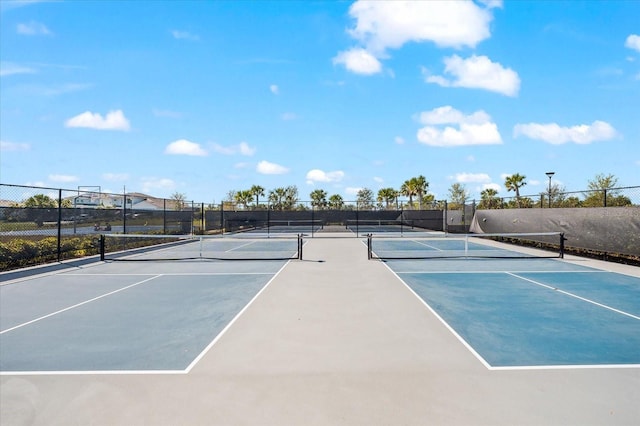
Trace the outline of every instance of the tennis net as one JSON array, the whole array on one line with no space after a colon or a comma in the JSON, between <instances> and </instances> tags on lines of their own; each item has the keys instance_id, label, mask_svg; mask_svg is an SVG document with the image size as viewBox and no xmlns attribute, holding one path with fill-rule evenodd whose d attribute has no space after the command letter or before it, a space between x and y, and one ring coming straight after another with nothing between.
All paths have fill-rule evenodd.
<instances>
[{"instance_id":1,"label":"tennis net","mask_svg":"<svg viewBox=\"0 0 640 426\"><path fill-rule=\"evenodd\" d=\"M425 231L424 229L414 226L414 220L370 220L356 219L352 220L350 219L345 221L345 228L358 234L377 233L399 233L421 231Z\"/></svg>"},{"instance_id":2,"label":"tennis net","mask_svg":"<svg viewBox=\"0 0 640 426\"><path fill-rule=\"evenodd\" d=\"M275 220L271 219L267 220L249 219L227 219L225 229L229 233L262 233L266 234L275 233L284 233L295 234L301 232L316 232L323 229L325 223L321 220Z\"/></svg>"},{"instance_id":3,"label":"tennis net","mask_svg":"<svg viewBox=\"0 0 640 426\"><path fill-rule=\"evenodd\" d=\"M497 258L501 259L516 258L564 258L564 234L559 232L541 233L473 234L445 234L411 237L386 237L367 234L367 246L368 258L385 260L398 259L431 259L464 258Z\"/></svg>"},{"instance_id":4,"label":"tennis net","mask_svg":"<svg viewBox=\"0 0 640 426\"><path fill-rule=\"evenodd\" d=\"M116 234L105 234L100 237L100 260L153 261L194 260L277 260L302 259L302 250L303 242L302 235L282 237L260 238L237 238L225 236L169 235Z\"/></svg>"}]
</instances>

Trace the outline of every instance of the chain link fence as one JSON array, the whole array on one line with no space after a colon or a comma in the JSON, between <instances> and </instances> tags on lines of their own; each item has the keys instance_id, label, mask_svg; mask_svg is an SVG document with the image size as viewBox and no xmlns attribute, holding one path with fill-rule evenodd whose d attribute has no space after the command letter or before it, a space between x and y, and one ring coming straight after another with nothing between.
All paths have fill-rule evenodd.
<instances>
[{"instance_id":1,"label":"chain link fence","mask_svg":"<svg viewBox=\"0 0 640 426\"><path fill-rule=\"evenodd\" d=\"M98 240L101 233L144 234L212 234L238 231L300 221L312 223L322 223L325 230L335 232L346 229L346 224L376 221L397 222L423 229L450 232L468 232L476 211L484 209L606 207L640 205L640 186L600 190L544 194L507 198L497 197L462 203L439 201L426 202L419 206L400 199L391 202L347 201L336 204L294 200L281 200L269 203L243 203L224 202L216 205L176 199L164 199L137 193L118 194L101 192L99 187L79 187L75 190L0 184L0 271L98 254Z\"/></svg>"}]
</instances>

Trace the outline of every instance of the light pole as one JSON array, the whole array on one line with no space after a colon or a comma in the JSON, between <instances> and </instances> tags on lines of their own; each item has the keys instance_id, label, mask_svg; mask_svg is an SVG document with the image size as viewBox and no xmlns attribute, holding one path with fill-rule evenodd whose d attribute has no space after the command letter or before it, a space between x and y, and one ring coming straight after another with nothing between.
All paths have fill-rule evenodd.
<instances>
[{"instance_id":1,"label":"light pole","mask_svg":"<svg viewBox=\"0 0 640 426\"><path fill-rule=\"evenodd\" d=\"M548 202L549 208L551 208L551 179L555 172L546 172L546 176L547 175L549 179L548 194L549 201Z\"/></svg>"}]
</instances>

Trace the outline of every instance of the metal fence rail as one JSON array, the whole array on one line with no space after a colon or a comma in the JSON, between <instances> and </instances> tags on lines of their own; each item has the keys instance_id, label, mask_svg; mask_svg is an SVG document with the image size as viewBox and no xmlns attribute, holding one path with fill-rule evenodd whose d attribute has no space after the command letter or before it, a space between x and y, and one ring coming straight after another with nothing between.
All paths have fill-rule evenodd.
<instances>
[{"instance_id":1,"label":"metal fence rail","mask_svg":"<svg viewBox=\"0 0 640 426\"><path fill-rule=\"evenodd\" d=\"M339 225L356 220L404 220L423 228L451 232L468 232L476 211L485 209L605 207L640 205L640 186L559 193L544 193L534 196L500 197L456 203L445 201L432 201L419 206L397 198L394 203L372 203L345 202L338 206L316 206L313 202L296 200L284 208L282 204L238 204L226 201L220 204L199 203L176 199L165 199L137 193L117 194L101 192L98 187L82 187L67 189L0 184L0 271L98 254L100 233L147 234L213 234L233 231L256 224L263 226L280 221L299 220Z\"/></svg>"}]
</instances>

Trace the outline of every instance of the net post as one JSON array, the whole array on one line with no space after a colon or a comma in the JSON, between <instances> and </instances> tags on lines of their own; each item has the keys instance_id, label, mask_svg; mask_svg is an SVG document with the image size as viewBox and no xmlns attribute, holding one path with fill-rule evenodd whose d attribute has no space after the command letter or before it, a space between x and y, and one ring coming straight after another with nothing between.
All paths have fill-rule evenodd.
<instances>
[{"instance_id":1,"label":"net post","mask_svg":"<svg viewBox=\"0 0 640 426\"><path fill-rule=\"evenodd\" d=\"M367 252L368 260L371 260L372 258L372 234L367 234Z\"/></svg>"},{"instance_id":2,"label":"net post","mask_svg":"<svg viewBox=\"0 0 640 426\"><path fill-rule=\"evenodd\" d=\"M560 251L559 256L562 260L564 257L565 245L565 241L567 240L564 233L560 233Z\"/></svg>"},{"instance_id":3,"label":"net post","mask_svg":"<svg viewBox=\"0 0 640 426\"><path fill-rule=\"evenodd\" d=\"M100 261L104 261L105 259L105 238L104 234L101 234L99 240L99 247L100 257Z\"/></svg>"},{"instance_id":4,"label":"net post","mask_svg":"<svg viewBox=\"0 0 640 426\"><path fill-rule=\"evenodd\" d=\"M302 260L303 258L302 252L303 242L302 234L298 234L298 260Z\"/></svg>"}]
</instances>

